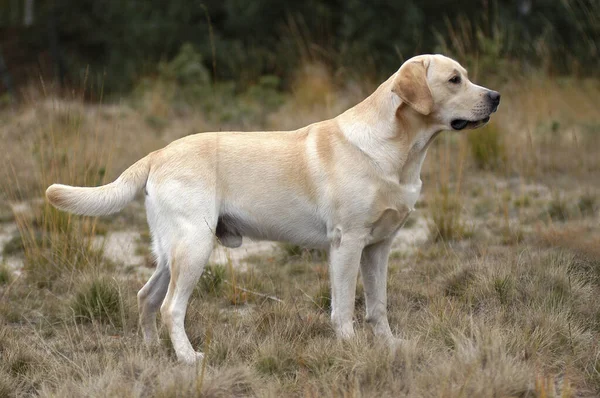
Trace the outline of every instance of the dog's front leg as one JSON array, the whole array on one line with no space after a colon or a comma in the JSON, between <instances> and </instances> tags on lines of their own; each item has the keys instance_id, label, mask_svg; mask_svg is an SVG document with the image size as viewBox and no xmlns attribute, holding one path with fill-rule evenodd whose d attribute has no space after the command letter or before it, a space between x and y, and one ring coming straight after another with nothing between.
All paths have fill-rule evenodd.
<instances>
[{"instance_id":1,"label":"dog's front leg","mask_svg":"<svg viewBox=\"0 0 600 398\"><path fill-rule=\"evenodd\" d=\"M362 250L364 246L364 237L358 234L348 234L342 235L341 233L333 241L330 250L330 268L331 290L332 300L331 304L332 308L331 319L338 338L347 339L354 336L353 319L356 285Z\"/></svg>"},{"instance_id":2,"label":"dog's front leg","mask_svg":"<svg viewBox=\"0 0 600 398\"><path fill-rule=\"evenodd\" d=\"M361 275L363 282L365 294L366 312L366 321L372 326L374 334L379 338L391 343L394 339L389 324L387 314L387 279L388 259L393 237L366 247L363 251L361 261Z\"/></svg>"}]
</instances>

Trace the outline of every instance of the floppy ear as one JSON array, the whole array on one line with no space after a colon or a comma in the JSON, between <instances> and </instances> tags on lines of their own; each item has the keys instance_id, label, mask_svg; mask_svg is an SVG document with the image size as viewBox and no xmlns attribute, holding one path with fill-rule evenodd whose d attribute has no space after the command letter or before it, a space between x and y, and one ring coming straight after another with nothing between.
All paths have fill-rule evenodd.
<instances>
[{"instance_id":1,"label":"floppy ear","mask_svg":"<svg viewBox=\"0 0 600 398\"><path fill-rule=\"evenodd\" d=\"M403 64L398 72L397 77L394 79L392 91L396 94L406 103L419 113L425 115L429 115L433 107L433 97L427 82L426 75L426 69L423 61L414 61Z\"/></svg>"}]
</instances>

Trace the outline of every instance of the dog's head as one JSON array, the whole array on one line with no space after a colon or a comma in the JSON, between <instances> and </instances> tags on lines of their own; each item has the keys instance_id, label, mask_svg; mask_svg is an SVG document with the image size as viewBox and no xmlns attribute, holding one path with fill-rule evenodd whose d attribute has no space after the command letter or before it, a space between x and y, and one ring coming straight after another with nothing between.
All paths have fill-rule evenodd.
<instances>
[{"instance_id":1,"label":"dog's head","mask_svg":"<svg viewBox=\"0 0 600 398\"><path fill-rule=\"evenodd\" d=\"M474 84L468 78L467 72L458 62L441 55L422 55L410 59L403 64L394 78L392 91L401 98L402 102L420 114L428 116L433 123L442 125L444 129L453 130L474 129L486 124L489 120L492 113L497 110L500 100L500 93Z\"/></svg>"}]
</instances>

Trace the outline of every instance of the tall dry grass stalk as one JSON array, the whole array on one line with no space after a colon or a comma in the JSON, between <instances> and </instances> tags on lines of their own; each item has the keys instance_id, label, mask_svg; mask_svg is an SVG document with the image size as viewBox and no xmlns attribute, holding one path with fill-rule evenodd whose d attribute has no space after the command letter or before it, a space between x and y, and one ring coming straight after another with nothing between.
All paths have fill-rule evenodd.
<instances>
[{"instance_id":1,"label":"tall dry grass stalk","mask_svg":"<svg viewBox=\"0 0 600 398\"><path fill-rule=\"evenodd\" d=\"M41 99L28 105L35 119L31 126L33 131L25 142L13 142L13 150L23 156L30 156L34 165L32 183L22 188L17 171L21 166L16 158L7 158L4 168L10 172L4 176L3 193L13 204L14 214L24 250L25 276L39 287L50 286L59 278L99 266L104 263L102 256L102 244L98 240L96 232L97 219L87 217L78 217L56 210L45 201L45 189L54 182L61 182L76 185L100 185L104 183L111 154L111 144L103 132L88 120L82 96L66 102L44 92Z\"/></svg>"}]
</instances>

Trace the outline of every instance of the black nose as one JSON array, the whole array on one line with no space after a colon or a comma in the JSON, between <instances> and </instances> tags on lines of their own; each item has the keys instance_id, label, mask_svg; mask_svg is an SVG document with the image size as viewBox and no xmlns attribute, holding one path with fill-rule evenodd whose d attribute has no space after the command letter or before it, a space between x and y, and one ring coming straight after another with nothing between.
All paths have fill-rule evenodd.
<instances>
[{"instance_id":1,"label":"black nose","mask_svg":"<svg viewBox=\"0 0 600 398\"><path fill-rule=\"evenodd\" d=\"M500 102L500 100L501 96L499 92L494 91L490 90L491 91L488 91L487 95L493 107L494 111L496 110Z\"/></svg>"}]
</instances>

